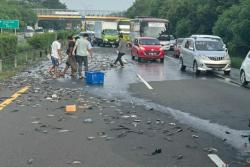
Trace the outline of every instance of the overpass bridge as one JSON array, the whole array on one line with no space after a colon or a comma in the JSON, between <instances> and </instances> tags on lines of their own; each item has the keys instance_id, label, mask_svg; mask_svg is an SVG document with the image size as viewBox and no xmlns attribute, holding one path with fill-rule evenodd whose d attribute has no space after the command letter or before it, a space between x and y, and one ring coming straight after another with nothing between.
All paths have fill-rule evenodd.
<instances>
[{"instance_id":1,"label":"overpass bridge","mask_svg":"<svg viewBox=\"0 0 250 167\"><path fill-rule=\"evenodd\" d=\"M122 19L126 18L124 16L123 18L122 12L118 11L106 10L74 10L54 9L33 9L37 15L38 21L45 20L72 20L91 21L116 21Z\"/></svg>"}]
</instances>

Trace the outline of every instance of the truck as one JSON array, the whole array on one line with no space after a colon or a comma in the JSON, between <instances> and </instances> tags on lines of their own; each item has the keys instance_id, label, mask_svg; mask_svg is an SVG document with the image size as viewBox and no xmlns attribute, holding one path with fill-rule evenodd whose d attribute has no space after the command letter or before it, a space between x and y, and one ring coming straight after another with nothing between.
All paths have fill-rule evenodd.
<instances>
[{"instance_id":1,"label":"truck","mask_svg":"<svg viewBox=\"0 0 250 167\"><path fill-rule=\"evenodd\" d=\"M124 39L128 42L130 41L130 19L121 19L118 21L118 25L117 28L119 32L119 34L122 34Z\"/></svg>"},{"instance_id":2,"label":"truck","mask_svg":"<svg viewBox=\"0 0 250 167\"><path fill-rule=\"evenodd\" d=\"M99 21L95 22L95 34L96 42L98 46L104 46L108 45L115 46L113 45L117 46L118 44L119 37L118 36L119 34L117 28L117 22L116 22Z\"/></svg>"}]
</instances>

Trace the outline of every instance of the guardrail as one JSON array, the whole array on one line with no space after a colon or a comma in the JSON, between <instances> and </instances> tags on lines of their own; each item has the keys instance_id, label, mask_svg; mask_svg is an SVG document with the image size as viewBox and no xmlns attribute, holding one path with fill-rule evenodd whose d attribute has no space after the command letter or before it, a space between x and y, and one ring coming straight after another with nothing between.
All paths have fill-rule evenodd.
<instances>
[{"instance_id":1,"label":"guardrail","mask_svg":"<svg viewBox=\"0 0 250 167\"><path fill-rule=\"evenodd\" d=\"M56 9L48 9L38 8L37 9L33 9L37 14L38 15L49 16L53 15L60 16L64 15L62 16L116 16L118 17L123 16L123 12L119 11L111 10L74 10Z\"/></svg>"},{"instance_id":2,"label":"guardrail","mask_svg":"<svg viewBox=\"0 0 250 167\"><path fill-rule=\"evenodd\" d=\"M41 59L46 57L47 53L47 51L35 50L28 50L23 52L22 52L15 55L7 56L9 57L4 57L0 58L0 73L2 72L13 71L25 66L33 64Z\"/></svg>"}]
</instances>

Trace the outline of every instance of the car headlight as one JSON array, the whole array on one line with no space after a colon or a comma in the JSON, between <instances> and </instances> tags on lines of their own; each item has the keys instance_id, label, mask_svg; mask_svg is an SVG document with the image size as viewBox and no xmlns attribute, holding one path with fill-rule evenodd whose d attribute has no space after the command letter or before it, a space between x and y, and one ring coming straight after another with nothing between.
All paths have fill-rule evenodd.
<instances>
[{"instance_id":1,"label":"car headlight","mask_svg":"<svg viewBox=\"0 0 250 167\"><path fill-rule=\"evenodd\" d=\"M162 47L161 46L160 51L164 51L164 48Z\"/></svg>"}]
</instances>

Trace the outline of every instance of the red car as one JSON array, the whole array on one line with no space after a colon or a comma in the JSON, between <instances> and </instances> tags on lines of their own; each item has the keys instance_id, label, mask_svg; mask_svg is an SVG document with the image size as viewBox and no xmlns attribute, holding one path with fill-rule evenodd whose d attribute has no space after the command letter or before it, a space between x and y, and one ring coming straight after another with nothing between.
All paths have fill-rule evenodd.
<instances>
[{"instance_id":1,"label":"red car","mask_svg":"<svg viewBox=\"0 0 250 167\"><path fill-rule=\"evenodd\" d=\"M155 38L147 37L140 37L135 39L132 45L131 53L132 59L135 59L136 56L139 62L143 59L158 59L162 62L164 62L165 51L163 49L161 45L159 40Z\"/></svg>"},{"instance_id":2,"label":"red car","mask_svg":"<svg viewBox=\"0 0 250 167\"><path fill-rule=\"evenodd\" d=\"M185 38L179 38L176 40L176 44L174 48L174 56L175 58L179 58L180 54L181 45L184 39Z\"/></svg>"}]
</instances>

